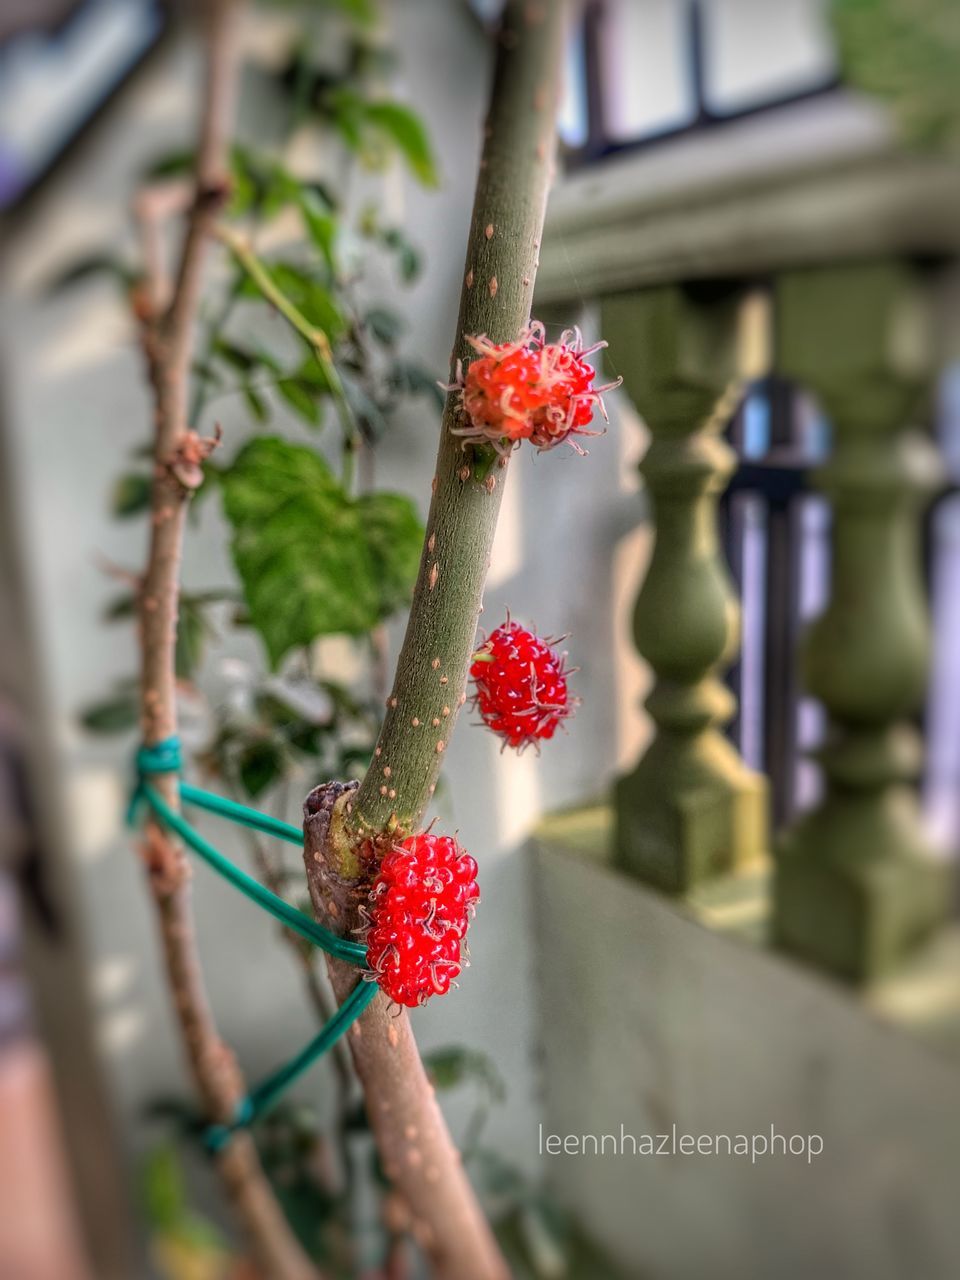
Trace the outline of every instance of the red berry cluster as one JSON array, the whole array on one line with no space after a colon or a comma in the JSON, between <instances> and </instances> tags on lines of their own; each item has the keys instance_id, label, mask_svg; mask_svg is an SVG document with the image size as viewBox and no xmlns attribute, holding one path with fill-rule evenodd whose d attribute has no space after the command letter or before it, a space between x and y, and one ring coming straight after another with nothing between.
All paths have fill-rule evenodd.
<instances>
[{"instance_id":1,"label":"red berry cluster","mask_svg":"<svg viewBox=\"0 0 960 1280\"><path fill-rule=\"evenodd\" d=\"M546 343L543 324L535 321L516 342L494 344L484 336L467 338L479 357L470 363L465 374L458 363L457 380L446 389L459 391L469 425L453 429L469 443L491 443L503 455L525 439L542 451L567 441L579 454L584 452L572 436L597 434L588 430L596 404L607 419L601 395L619 384L620 380L601 387L593 387L595 372L585 358L607 344L602 341L584 350L579 329L565 330L557 343Z\"/></svg>"},{"instance_id":2,"label":"red berry cluster","mask_svg":"<svg viewBox=\"0 0 960 1280\"><path fill-rule=\"evenodd\" d=\"M380 986L396 1003L411 1007L424 1004L434 994L445 994L461 969L461 946L478 899L477 862L463 851L455 839L424 833L409 837L385 854L370 893L370 927L366 938L368 965Z\"/></svg>"},{"instance_id":3,"label":"red berry cluster","mask_svg":"<svg viewBox=\"0 0 960 1280\"><path fill-rule=\"evenodd\" d=\"M550 644L516 622L509 619L497 627L476 653L470 671L476 687L474 703L486 725L504 739L505 745L520 749L552 737L559 723L573 712L575 701L569 694L563 655L557 653Z\"/></svg>"}]
</instances>

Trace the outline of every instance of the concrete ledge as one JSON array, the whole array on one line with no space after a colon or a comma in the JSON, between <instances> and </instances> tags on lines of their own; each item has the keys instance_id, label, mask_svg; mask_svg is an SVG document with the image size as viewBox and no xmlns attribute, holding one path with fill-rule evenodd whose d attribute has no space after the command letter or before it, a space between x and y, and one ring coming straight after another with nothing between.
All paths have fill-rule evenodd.
<instances>
[{"instance_id":1,"label":"concrete ledge","mask_svg":"<svg viewBox=\"0 0 960 1280\"><path fill-rule=\"evenodd\" d=\"M530 850L535 886L543 1051L544 1136L614 1135L621 1145L583 1154L542 1154L546 1177L628 1275L681 1280L701 1277L886 1279L951 1280L960 1272L960 1218L955 1209L960 1177L960 933L945 935L903 974L862 996L766 950L766 896L762 876L717 884L679 904L617 874L606 863L611 814L602 806L550 818L537 833ZM634 1155L624 1135L766 1136L818 1135L824 1143L821 1155L768 1155L704 1154Z\"/></svg>"},{"instance_id":2,"label":"concrete ledge","mask_svg":"<svg viewBox=\"0 0 960 1280\"><path fill-rule=\"evenodd\" d=\"M562 180L551 194L536 292L538 306L664 283L722 277L741 278L797 266L874 257L955 253L960 244L960 171L954 163L934 157L907 154L896 148L889 124L877 104L842 92L741 120L655 148L601 162Z\"/></svg>"}]
</instances>

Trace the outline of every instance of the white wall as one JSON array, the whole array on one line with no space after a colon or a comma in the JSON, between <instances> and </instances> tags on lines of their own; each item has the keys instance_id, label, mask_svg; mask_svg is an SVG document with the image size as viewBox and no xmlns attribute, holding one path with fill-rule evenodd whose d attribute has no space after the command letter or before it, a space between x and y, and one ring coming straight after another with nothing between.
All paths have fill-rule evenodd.
<instances>
[{"instance_id":1,"label":"white wall","mask_svg":"<svg viewBox=\"0 0 960 1280\"><path fill-rule=\"evenodd\" d=\"M0 305L3 415L12 433L45 673L51 693L74 856L83 868L83 907L92 944L102 1043L124 1113L131 1123L146 1098L185 1089L140 870L120 821L132 742L90 740L77 732L74 716L118 677L136 669L132 635L99 622L101 607L117 590L96 565L97 552L131 567L143 562L144 528L109 519L106 494L130 447L144 440L150 412L132 332L109 285L93 282L51 299L38 291L42 279L77 254L127 236L125 201L143 160L189 139L198 70L196 50L177 46L161 55L47 190L7 251L6 284ZM495 626L507 606L548 633L572 632L568 645L584 703L566 736L547 746L542 757L501 755L492 736L462 722L448 756L443 816L480 861L483 903L471 937L473 963L456 994L415 1017L423 1045L457 1042L489 1051L510 1085L509 1100L492 1118L490 1134L507 1156L535 1170L538 1113L528 887L518 847L539 813L597 793L620 756L635 755L637 673L615 685L613 645L631 662L623 628L614 627L614 612L628 606L639 565L636 538L622 539L639 513L627 458L637 454L638 437L614 429L581 460L573 454L519 457L512 470L486 598L486 618ZM464 8L444 0L410 0L395 19L404 75L399 86L431 124L444 178L438 194L392 178L388 198L426 254L426 273L408 296L411 352L442 373L453 332L486 92L489 50ZM283 1057L307 1037L313 1025L296 974L267 919L200 868L195 877L196 909L211 994L224 1031L253 1077ZM409 410L378 454L378 474L425 505L436 442L437 414ZM215 500L189 535L185 580L192 586L224 584L229 571ZM215 409L231 443L251 431L240 400L223 400ZM216 829L225 849L239 856L241 846L228 830ZM313 1097L324 1086L320 1071L302 1086ZM245 117L256 120L258 103L246 97ZM622 582L616 594L611 586L615 564Z\"/></svg>"},{"instance_id":2,"label":"white wall","mask_svg":"<svg viewBox=\"0 0 960 1280\"><path fill-rule=\"evenodd\" d=\"M841 1280L953 1280L960 1254L956 1191L960 1174L960 1072L957 983L960 931L953 929L865 1000L852 999L844 986L744 938L763 929L767 905L765 887L755 879L678 908L677 903L611 870L606 860L612 813L603 807L544 824L535 851L544 1054L553 1067L545 1077L543 1175L629 1276L682 1280L709 1275L717 1280L808 1280L813 1276Z\"/></svg>"}]
</instances>

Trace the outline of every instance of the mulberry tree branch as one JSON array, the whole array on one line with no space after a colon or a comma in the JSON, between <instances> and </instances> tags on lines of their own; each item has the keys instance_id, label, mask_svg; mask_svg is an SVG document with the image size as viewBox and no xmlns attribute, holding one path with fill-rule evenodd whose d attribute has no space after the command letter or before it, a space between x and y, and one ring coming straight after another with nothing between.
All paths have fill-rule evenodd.
<instances>
[{"instance_id":1,"label":"mulberry tree branch","mask_svg":"<svg viewBox=\"0 0 960 1280\"><path fill-rule=\"evenodd\" d=\"M373 765L362 782L353 811L356 825L377 832L393 827L411 830L429 801L464 696L485 579L507 470L503 460L483 481L475 478L470 454L450 429L460 425L457 397L447 397L425 540L413 604ZM528 323L547 197L554 162L556 113L564 4L554 0L518 0L508 6L503 27L468 244L452 363L473 354L464 337L485 333L495 342L514 340Z\"/></svg>"},{"instance_id":2,"label":"mulberry tree branch","mask_svg":"<svg viewBox=\"0 0 960 1280\"><path fill-rule=\"evenodd\" d=\"M425 540L412 609L373 762L360 786L331 783L312 792L305 805L305 865L314 911L325 925L345 934L359 927L372 861L397 833L413 830L431 797L447 743L462 704L507 464L505 458L483 479L452 428L459 425L460 408L452 396L446 404ZM510 0L505 12L470 231L452 364L470 353L464 336L485 333L494 341L515 340L528 322L546 201L552 171L565 9L561 0ZM349 1039L384 1168L412 1212L414 1232L444 1280L499 1280L508 1273L467 1181L421 1062L405 1010L395 1017L382 994L350 1031ZM356 972L332 960L328 964L337 999L342 1002L356 982Z\"/></svg>"},{"instance_id":3,"label":"mulberry tree branch","mask_svg":"<svg viewBox=\"0 0 960 1280\"><path fill-rule=\"evenodd\" d=\"M197 441L186 421L189 364L206 251L212 225L227 192L228 136L238 73L237 38L240 0L207 0L204 11L207 64L194 193L169 304L160 281L148 279L139 300L143 344L155 400L154 464L149 555L139 597L142 735L149 746L177 732L174 650L176 637L179 575L185 517L197 461ZM230 1120L244 1085L229 1050L220 1038L208 1002L200 966L191 901L189 870L183 849L154 821L147 826L144 848L171 993L190 1070L207 1113L218 1122ZM217 1158L223 1182L261 1270L273 1280L315 1280L318 1275L287 1224L261 1167L250 1137L239 1136ZM176 777L159 774L154 783L169 805L178 806ZM161 268L155 259L146 265L154 277Z\"/></svg>"}]
</instances>

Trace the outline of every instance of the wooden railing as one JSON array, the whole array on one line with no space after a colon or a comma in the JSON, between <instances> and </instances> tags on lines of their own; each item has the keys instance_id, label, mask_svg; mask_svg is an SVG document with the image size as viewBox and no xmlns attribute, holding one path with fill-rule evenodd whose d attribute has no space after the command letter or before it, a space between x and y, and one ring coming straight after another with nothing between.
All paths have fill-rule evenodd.
<instances>
[{"instance_id":1,"label":"wooden railing","mask_svg":"<svg viewBox=\"0 0 960 1280\"><path fill-rule=\"evenodd\" d=\"M874 147L868 155L820 172L810 166L755 174L740 188L713 179L717 218L711 221L711 186L646 204L636 174L624 166L577 177L560 195L548 225L540 288L549 303L597 298L612 362L651 436L641 468L655 523L654 553L635 605L634 639L656 678L646 706L656 726L652 743L615 788L615 861L625 871L667 892L682 894L773 857L772 934L777 945L842 977L865 982L887 973L946 920L950 903L949 862L935 856L923 829L915 786L924 749L915 724L926 692L929 640L920 551L923 512L943 477L934 438L924 425L944 348L937 308L960 243L960 169ZM821 702L829 725L815 757L823 776L823 794L813 808L770 834L767 778L747 767L723 730L736 704L721 678L738 654L738 608L717 535L717 504L738 464L722 435L747 380L771 373L814 394L832 426L832 449L808 480L831 509L829 597L802 641L798 687Z\"/></svg>"}]
</instances>

